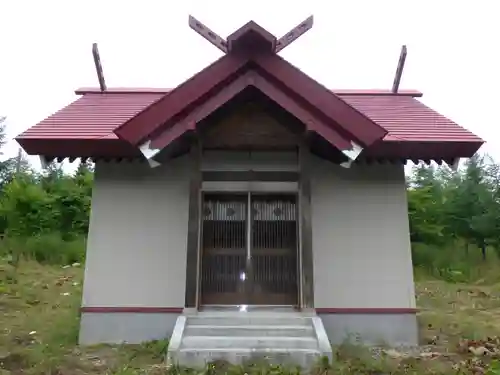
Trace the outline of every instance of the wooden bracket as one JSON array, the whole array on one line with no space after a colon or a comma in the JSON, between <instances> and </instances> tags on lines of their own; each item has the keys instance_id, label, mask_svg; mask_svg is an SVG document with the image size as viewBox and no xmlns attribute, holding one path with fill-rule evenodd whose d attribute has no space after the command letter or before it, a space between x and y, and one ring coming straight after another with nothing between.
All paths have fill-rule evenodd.
<instances>
[{"instance_id":1,"label":"wooden bracket","mask_svg":"<svg viewBox=\"0 0 500 375\"><path fill-rule=\"evenodd\" d=\"M405 63L407 54L407 49L406 45L402 45L401 51L395 76L392 88L392 92L393 94L397 94L398 92L401 79L402 76Z\"/></svg>"},{"instance_id":2,"label":"wooden bracket","mask_svg":"<svg viewBox=\"0 0 500 375\"><path fill-rule=\"evenodd\" d=\"M100 88L102 92L106 91L106 85L104 77L103 69L102 67L99 53L97 43L93 43L92 52L96 70L99 82Z\"/></svg>"},{"instance_id":3,"label":"wooden bracket","mask_svg":"<svg viewBox=\"0 0 500 375\"><path fill-rule=\"evenodd\" d=\"M199 21L193 17L194 16L189 15L189 26L195 31L223 52L226 53L228 52L227 44L226 40L221 37Z\"/></svg>"},{"instance_id":4,"label":"wooden bracket","mask_svg":"<svg viewBox=\"0 0 500 375\"><path fill-rule=\"evenodd\" d=\"M312 28L313 24L313 17L312 15L309 17L280 38L277 40L275 52L276 54L292 43L305 33Z\"/></svg>"}]
</instances>

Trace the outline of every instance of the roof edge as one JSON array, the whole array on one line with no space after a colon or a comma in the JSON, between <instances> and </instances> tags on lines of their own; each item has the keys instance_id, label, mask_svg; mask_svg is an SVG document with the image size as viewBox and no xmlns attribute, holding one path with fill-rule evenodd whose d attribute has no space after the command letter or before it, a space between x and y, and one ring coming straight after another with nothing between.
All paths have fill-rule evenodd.
<instances>
[{"instance_id":1,"label":"roof edge","mask_svg":"<svg viewBox=\"0 0 500 375\"><path fill-rule=\"evenodd\" d=\"M100 94L104 94L108 93L117 94L167 94L174 89L168 88L126 87L119 87L109 88L104 92L97 87L83 87L75 90L75 95ZM399 96L418 97L422 97L423 93L417 90L401 90L394 94L391 90L383 89L333 89L331 90L335 95L346 96Z\"/></svg>"},{"instance_id":2,"label":"roof edge","mask_svg":"<svg viewBox=\"0 0 500 375\"><path fill-rule=\"evenodd\" d=\"M335 94L342 96L400 96L417 97L421 97L424 95L421 91L410 89L404 90L400 90L396 93L394 93L390 90L386 89L332 89L331 91Z\"/></svg>"},{"instance_id":3,"label":"roof edge","mask_svg":"<svg viewBox=\"0 0 500 375\"><path fill-rule=\"evenodd\" d=\"M162 88L140 87L119 87L107 88L106 91L101 91L101 89L97 87L84 87L76 89L74 93L77 95L96 94L116 93L125 94L166 94L172 91L174 89L166 88Z\"/></svg>"}]
</instances>

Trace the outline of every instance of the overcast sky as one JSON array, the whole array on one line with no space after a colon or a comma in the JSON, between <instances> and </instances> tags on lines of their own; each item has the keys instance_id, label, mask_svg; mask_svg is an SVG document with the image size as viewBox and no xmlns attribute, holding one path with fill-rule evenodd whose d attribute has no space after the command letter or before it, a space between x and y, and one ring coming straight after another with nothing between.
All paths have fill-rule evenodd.
<instances>
[{"instance_id":1,"label":"overcast sky","mask_svg":"<svg viewBox=\"0 0 500 375\"><path fill-rule=\"evenodd\" d=\"M0 6L2 36L0 40L0 115L8 116L8 135L13 137L75 99L74 91L77 87L98 85L91 52L92 43L98 41L107 87L174 87L219 57L221 53L188 27L188 14L192 15L224 37L251 19L279 37L308 16L314 14L314 26L308 33L282 52L282 56L330 88L375 88L390 89L402 44L408 45L408 55L401 85L402 89L418 89L424 93L423 102L487 140L484 150L500 161L499 119L497 113L500 101L500 26L498 1L396 0L327 0L287 1L255 0L249 1L134 1L88 0L79 2L47 0L40 1L2 0ZM17 143L11 142L5 150L9 156L17 153Z\"/></svg>"}]
</instances>

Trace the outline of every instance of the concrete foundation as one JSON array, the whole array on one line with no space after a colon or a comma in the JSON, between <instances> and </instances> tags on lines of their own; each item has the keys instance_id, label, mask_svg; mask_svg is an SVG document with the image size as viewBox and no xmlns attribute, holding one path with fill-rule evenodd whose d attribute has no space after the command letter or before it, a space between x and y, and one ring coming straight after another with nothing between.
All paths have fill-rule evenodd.
<instances>
[{"instance_id":1,"label":"concrete foundation","mask_svg":"<svg viewBox=\"0 0 500 375\"><path fill-rule=\"evenodd\" d=\"M79 343L83 345L90 345L103 343L114 344L127 343L134 344L148 341L165 339L171 336L179 313L93 313L82 313L80 328Z\"/></svg>"},{"instance_id":2,"label":"concrete foundation","mask_svg":"<svg viewBox=\"0 0 500 375\"><path fill-rule=\"evenodd\" d=\"M415 313L401 314L339 314L318 314L321 318L331 344L336 345L349 341L367 345L386 345L394 347L407 346L417 346L419 341L417 317Z\"/></svg>"}]
</instances>

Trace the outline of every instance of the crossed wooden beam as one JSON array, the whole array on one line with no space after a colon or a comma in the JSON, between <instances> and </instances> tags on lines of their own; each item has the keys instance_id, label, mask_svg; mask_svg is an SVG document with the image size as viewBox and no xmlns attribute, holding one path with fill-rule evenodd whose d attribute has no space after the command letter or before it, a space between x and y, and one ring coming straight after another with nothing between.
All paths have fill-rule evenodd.
<instances>
[{"instance_id":1,"label":"crossed wooden beam","mask_svg":"<svg viewBox=\"0 0 500 375\"><path fill-rule=\"evenodd\" d=\"M192 16L189 14L189 26L200 35L224 53L228 53L228 44L226 40ZM292 29L276 41L274 53L277 53L281 51L307 32L313 25L313 16L310 16ZM397 94L399 89L407 54L407 48L404 44L401 49L400 55L393 83L392 88L392 93ZM97 43L93 43L92 51L94 63L98 78L100 89L103 93L107 89L100 57L98 49Z\"/></svg>"},{"instance_id":2,"label":"crossed wooden beam","mask_svg":"<svg viewBox=\"0 0 500 375\"><path fill-rule=\"evenodd\" d=\"M191 15L189 17L189 26L195 31L224 53L228 53L228 46L227 41ZM283 36L276 41L275 50L276 54L292 43L313 27L313 16L311 16L296 26Z\"/></svg>"}]
</instances>

